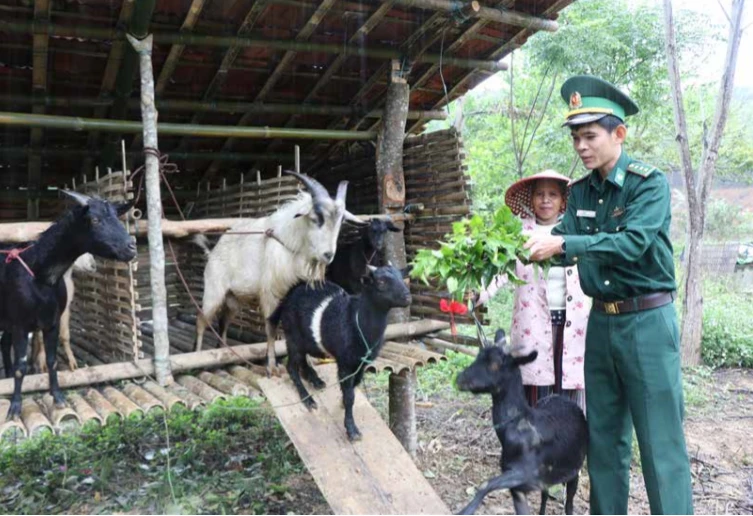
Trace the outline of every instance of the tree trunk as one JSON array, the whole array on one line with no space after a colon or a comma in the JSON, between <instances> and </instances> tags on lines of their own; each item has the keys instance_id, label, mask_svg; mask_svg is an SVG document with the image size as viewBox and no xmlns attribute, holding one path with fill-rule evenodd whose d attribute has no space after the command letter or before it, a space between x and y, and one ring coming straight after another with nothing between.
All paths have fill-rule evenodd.
<instances>
[{"instance_id":1,"label":"tree trunk","mask_svg":"<svg viewBox=\"0 0 753 516\"><path fill-rule=\"evenodd\" d=\"M401 63L395 59L387 93L383 120L378 135L376 159L380 212L386 214L401 214L405 205L405 184L403 166L403 148L409 101L409 86L400 73ZM398 233L388 232L385 236L385 259L400 270L407 265L405 252L404 231ZM410 309L391 309L389 319L393 324L410 321Z\"/></svg>"},{"instance_id":2,"label":"tree trunk","mask_svg":"<svg viewBox=\"0 0 753 516\"><path fill-rule=\"evenodd\" d=\"M708 140L704 139L704 146L697 177L692 166L680 77L671 0L664 0L666 47L669 75L673 101L678 144L686 183L690 231L686 249L687 265L684 284L685 290L682 323L682 361L684 366L700 365L703 321L703 292L702 275L700 269L706 207L713 180L718 152L727 118L734 80L734 76L742 31L741 24L745 0L733 0L724 71L717 99L712 131Z\"/></svg>"}]
</instances>

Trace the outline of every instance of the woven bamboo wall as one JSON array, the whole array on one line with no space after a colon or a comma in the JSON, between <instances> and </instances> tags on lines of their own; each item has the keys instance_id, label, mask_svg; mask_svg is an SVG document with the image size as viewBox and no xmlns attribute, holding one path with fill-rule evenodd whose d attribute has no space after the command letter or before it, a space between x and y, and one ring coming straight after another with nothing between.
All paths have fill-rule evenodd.
<instances>
[{"instance_id":1,"label":"woven bamboo wall","mask_svg":"<svg viewBox=\"0 0 753 516\"><path fill-rule=\"evenodd\" d=\"M437 241L452 230L452 224L471 213L470 180L464 160L465 156L462 137L452 128L406 139L404 145L404 170L406 185L406 204L423 204L424 208L413 222L406 226L405 237L408 262L412 261L417 251L423 248L439 248ZM439 311L440 298L448 298L448 293L437 288L436 284L428 286L414 279L411 284L412 299L411 314L418 317L449 321L449 316ZM461 322L469 322L468 318L455 319Z\"/></svg>"},{"instance_id":2,"label":"woven bamboo wall","mask_svg":"<svg viewBox=\"0 0 753 516\"><path fill-rule=\"evenodd\" d=\"M137 262L123 263L97 258L97 271L93 273L73 273L76 290L71 309L71 339L80 348L105 363L130 360L140 357L140 332L138 326L137 312L139 308L134 276L138 266ZM133 185L128 176L128 172L114 172L90 181L85 180L73 188L77 191L89 195L95 195L113 202L122 202L133 198Z\"/></svg>"}]
</instances>

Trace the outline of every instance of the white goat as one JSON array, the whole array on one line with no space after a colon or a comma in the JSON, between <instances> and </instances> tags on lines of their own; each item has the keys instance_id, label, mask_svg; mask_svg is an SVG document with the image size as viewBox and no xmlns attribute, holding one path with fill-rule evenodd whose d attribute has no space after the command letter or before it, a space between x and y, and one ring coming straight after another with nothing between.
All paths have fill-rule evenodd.
<instances>
[{"instance_id":1,"label":"white goat","mask_svg":"<svg viewBox=\"0 0 753 516\"><path fill-rule=\"evenodd\" d=\"M201 350L204 331L219 311L221 338L226 339L228 325L242 304L254 300L258 302L265 320L265 329L267 337L267 374L278 373L274 348L277 326L267 320L289 289L301 281L312 282L323 281L326 267L334 258L339 232L344 218L356 222L362 222L344 209L348 181L340 182L335 200L331 198L325 188L314 179L294 172L285 171L298 178L307 190L269 216L255 219L239 219L210 251L203 236L194 240L209 255L204 274L203 317L197 317L196 351Z\"/></svg>"},{"instance_id":2,"label":"white goat","mask_svg":"<svg viewBox=\"0 0 753 516\"><path fill-rule=\"evenodd\" d=\"M69 369L73 371L77 369L77 363L70 346L70 306L74 296L75 290L74 283L72 277L73 271L90 273L96 271L97 267L94 257L91 254L87 253L80 256L69 269L65 272L63 277L66 287L67 299L65 309L61 315L59 333L61 343L65 351ZM41 330L34 333L32 352L32 356L36 367L37 373L43 373L47 372L46 359L46 354L43 342L43 335Z\"/></svg>"}]
</instances>

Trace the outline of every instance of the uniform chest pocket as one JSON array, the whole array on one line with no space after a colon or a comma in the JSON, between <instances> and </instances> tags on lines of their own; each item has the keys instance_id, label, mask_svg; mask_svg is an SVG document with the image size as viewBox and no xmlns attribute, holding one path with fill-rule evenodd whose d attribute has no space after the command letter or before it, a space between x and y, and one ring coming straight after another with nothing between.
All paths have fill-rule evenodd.
<instances>
[{"instance_id":1,"label":"uniform chest pocket","mask_svg":"<svg viewBox=\"0 0 753 516\"><path fill-rule=\"evenodd\" d=\"M625 230L626 225L624 220L624 217L620 215L621 216L610 216L604 224L603 227L603 231L609 233L617 233Z\"/></svg>"},{"instance_id":2,"label":"uniform chest pocket","mask_svg":"<svg viewBox=\"0 0 753 516\"><path fill-rule=\"evenodd\" d=\"M596 226L596 221L595 217L579 216L577 218L577 222L578 234L587 235L594 234Z\"/></svg>"}]
</instances>

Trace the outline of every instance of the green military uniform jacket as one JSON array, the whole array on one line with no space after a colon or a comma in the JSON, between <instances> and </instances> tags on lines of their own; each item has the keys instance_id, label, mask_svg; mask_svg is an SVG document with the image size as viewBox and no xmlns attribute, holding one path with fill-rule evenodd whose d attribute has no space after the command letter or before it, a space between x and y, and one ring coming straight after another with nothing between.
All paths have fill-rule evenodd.
<instances>
[{"instance_id":1,"label":"green military uniform jacket","mask_svg":"<svg viewBox=\"0 0 753 516\"><path fill-rule=\"evenodd\" d=\"M633 160L624 151L604 182L596 169L572 184L564 217L551 233L564 236L566 251L564 259L566 264L577 264L582 288L586 295L604 301L615 301L661 291L674 291L676 287L672 247L669 234L671 217L670 190L666 176L655 168Z\"/></svg>"}]
</instances>

